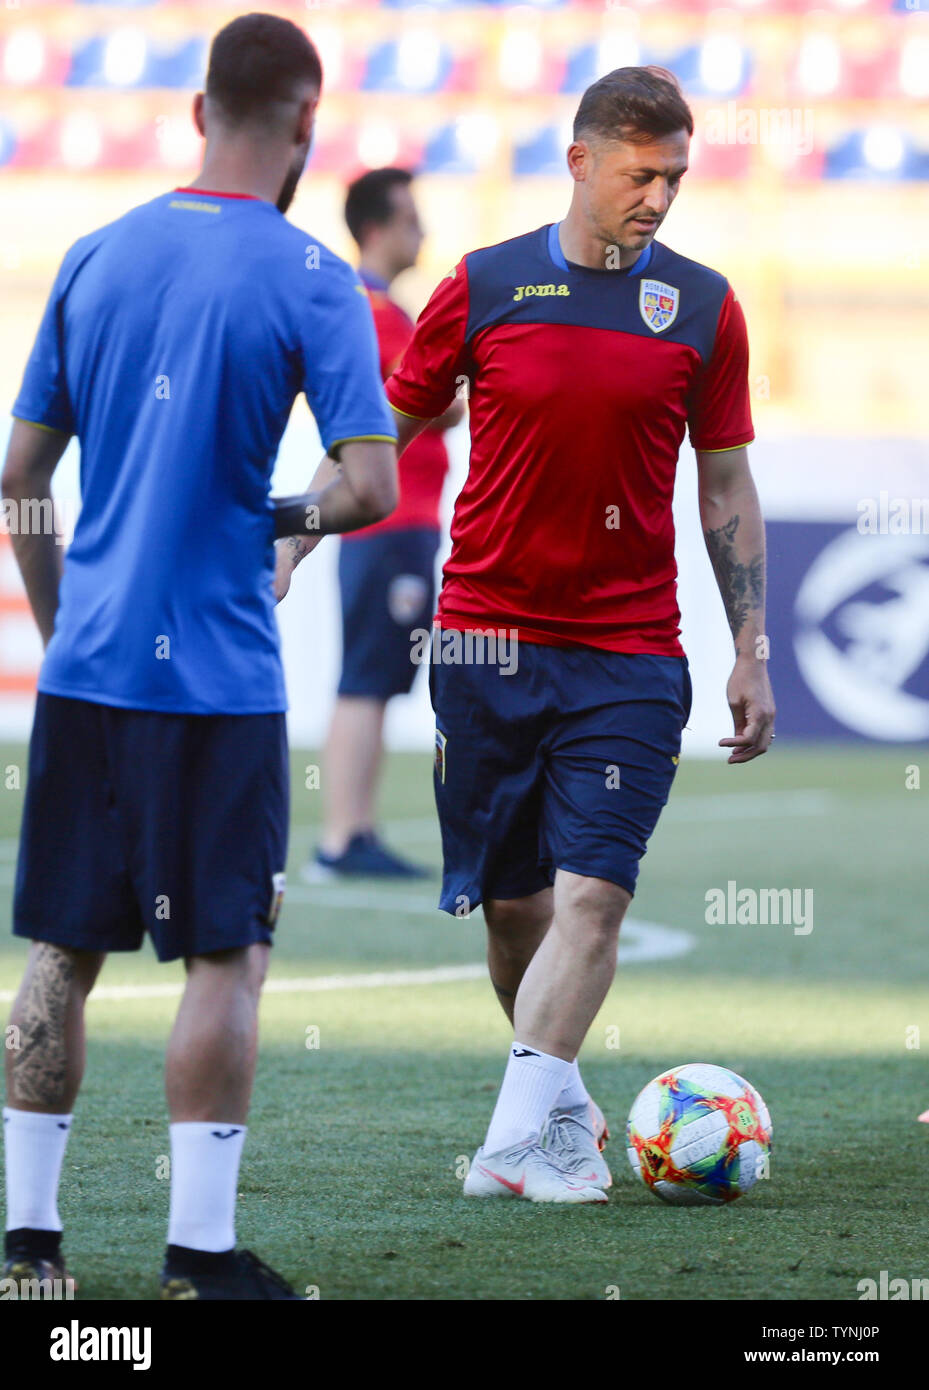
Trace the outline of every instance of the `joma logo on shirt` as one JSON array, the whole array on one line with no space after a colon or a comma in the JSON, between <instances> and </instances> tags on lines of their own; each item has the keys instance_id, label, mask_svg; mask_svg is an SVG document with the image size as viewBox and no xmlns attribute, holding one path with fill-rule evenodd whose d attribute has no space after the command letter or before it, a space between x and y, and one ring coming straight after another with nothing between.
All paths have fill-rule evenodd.
<instances>
[{"instance_id":1,"label":"joma logo on shirt","mask_svg":"<svg viewBox=\"0 0 929 1390\"><path fill-rule=\"evenodd\" d=\"M514 302L519 302L525 298L536 295L545 296L551 296L556 295L560 297L570 295L570 288L563 283L558 285L552 284L517 286L513 298Z\"/></svg>"}]
</instances>

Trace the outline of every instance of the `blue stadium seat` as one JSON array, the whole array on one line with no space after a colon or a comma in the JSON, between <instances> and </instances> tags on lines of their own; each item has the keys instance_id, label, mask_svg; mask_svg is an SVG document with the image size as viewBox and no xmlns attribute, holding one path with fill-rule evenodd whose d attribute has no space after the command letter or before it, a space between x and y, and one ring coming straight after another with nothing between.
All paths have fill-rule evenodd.
<instances>
[{"instance_id":1,"label":"blue stadium seat","mask_svg":"<svg viewBox=\"0 0 929 1390\"><path fill-rule=\"evenodd\" d=\"M113 81L105 72L107 38L103 36L96 36L76 46L73 52L71 68L66 79L67 86L126 89L159 88L197 88L202 83L205 73L207 57L207 40L200 36L190 38L171 48L156 47L149 42L142 71L133 81L125 84Z\"/></svg>"},{"instance_id":2,"label":"blue stadium seat","mask_svg":"<svg viewBox=\"0 0 929 1390\"><path fill-rule=\"evenodd\" d=\"M142 85L153 88L200 88L205 78L208 54L208 40L198 36L184 42L178 47L169 51L151 53L147 64Z\"/></svg>"},{"instance_id":3,"label":"blue stadium seat","mask_svg":"<svg viewBox=\"0 0 929 1390\"><path fill-rule=\"evenodd\" d=\"M904 180L929 180L929 150L917 149L907 134L900 130L902 148L900 161L889 168L881 167L868 158L866 152L867 131L859 130L851 132L825 153L822 177L829 179L864 179L889 182Z\"/></svg>"},{"instance_id":4,"label":"blue stadium seat","mask_svg":"<svg viewBox=\"0 0 929 1390\"><path fill-rule=\"evenodd\" d=\"M597 59L598 45L591 43L573 51L568 57L560 89L563 93L582 92L601 75L597 69Z\"/></svg>"},{"instance_id":5,"label":"blue stadium seat","mask_svg":"<svg viewBox=\"0 0 929 1390\"><path fill-rule=\"evenodd\" d=\"M724 99L734 97L746 91L750 83L753 65L750 50L743 45L741 70L738 80L729 87L723 89L708 86L701 75L701 60L703 48L701 44L689 45L663 60L657 57L642 60L661 63L673 71L688 96Z\"/></svg>"},{"instance_id":6,"label":"blue stadium seat","mask_svg":"<svg viewBox=\"0 0 929 1390\"><path fill-rule=\"evenodd\" d=\"M104 85L104 76L103 69L105 50L105 40L101 37L96 37L75 46L72 52L71 66L67 76L65 86L95 86Z\"/></svg>"},{"instance_id":7,"label":"blue stadium seat","mask_svg":"<svg viewBox=\"0 0 929 1390\"><path fill-rule=\"evenodd\" d=\"M402 81L398 71L399 44L393 40L375 47L368 56L365 72L360 90L427 93L439 92L443 89L453 68L453 55L446 45L442 46L436 71L429 80L412 84Z\"/></svg>"},{"instance_id":8,"label":"blue stadium seat","mask_svg":"<svg viewBox=\"0 0 929 1390\"><path fill-rule=\"evenodd\" d=\"M15 129L11 122L5 118L0 118L0 166L4 165L12 159L17 147L17 139Z\"/></svg>"},{"instance_id":9,"label":"blue stadium seat","mask_svg":"<svg viewBox=\"0 0 929 1390\"><path fill-rule=\"evenodd\" d=\"M476 165L473 159L462 150L454 124L450 124L439 129L431 134L424 149L422 164L422 171L426 173L439 173L472 174L476 172Z\"/></svg>"},{"instance_id":10,"label":"blue stadium seat","mask_svg":"<svg viewBox=\"0 0 929 1390\"><path fill-rule=\"evenodd\" d=\"M590 43L574 50L569 54L560 86L560 91L564 93L580 93L604 74L599 55L600 45L596 43ZM639 64L644 65L660 62L659 58L652 55L650 51L643 48L638 59Z\"/></svg>"},{"instance_id":11,"label":"blue stadium seat","mask_svg":"<svg viewBox=\"0 0 929 1390\"><path fill-rule=\"evenodd\" d=\"M513 156L513 173L518 176L527 175L552 175L563 174L565 169L565 157L564 144L556 127L550 126L542 129L527 141L515 146Z\"/></svg>"}]
</instances>

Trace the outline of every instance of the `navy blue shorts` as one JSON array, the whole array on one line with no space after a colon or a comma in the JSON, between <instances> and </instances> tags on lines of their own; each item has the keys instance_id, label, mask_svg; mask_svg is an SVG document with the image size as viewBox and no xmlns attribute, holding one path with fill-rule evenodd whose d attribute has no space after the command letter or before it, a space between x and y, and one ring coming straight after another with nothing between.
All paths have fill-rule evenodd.
<instances>
[{"instance_id":1,"label":"navy blue shorts","mask_svg":"<svg viewBox=\"0 0 929 1390\"><path fill-rule=\"evenodd\" d=\"M341 541L338 568L342 607L343 666L338 695L371 697L384 700L410 691L418 668L411 659L411 631L419 628L431 633L435 593L435 560L440 536L436 528L423 527L388 531Z\"/></svg>"},{"instance_id":2,"label":"navy blue shorts","mask_svg":"<svg viewBox=\"0 0 929 1390\"><path fill-rule=\"evenodd\" d=\"M289 814L289 777L285 715L185 715L117 708L39 693L36 706L15 887L13 928L15 935L96 952L137 950L147 930L162 962L270 941L283 891Z\"/></svg>"},{"instance_id":3,"label":"navy blue shorts","mask_svg":"<svg viewBox=\"0 0 929 1390\"><path fill-rule=\"evenodd\" d=\"M442 835L444 868L440 908L462 916L487 898L511 899L531 895L551 885L556 868L613 882L634 894L640 861L671 789L680 753L682 729L689 717L692 694L687 658L617 653L586 647L555 647L519 642L517 670L508 676L491 664L431 665L431 684L436 720L435 790Z\"/></svg>"}]
</instances>

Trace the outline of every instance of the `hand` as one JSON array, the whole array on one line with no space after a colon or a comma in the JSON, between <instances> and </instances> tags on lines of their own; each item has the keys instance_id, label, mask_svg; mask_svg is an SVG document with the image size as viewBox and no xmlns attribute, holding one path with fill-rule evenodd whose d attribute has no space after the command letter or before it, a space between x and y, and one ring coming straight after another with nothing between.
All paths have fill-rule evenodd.
<instances>
[{"instance_id":1,"label":"hand","mask_svg":"<svg viewBox=\"0 0 929 1390\"><path fill-rule=\"evenodd\" d=\"M738 659L728 682L727 698L733 718L735 737L720 739L718 746L735 750L728 759L729 764L747 762L767 751L774 736L775 703L768 676L766 663L753 657Z\"/></svg>"},{"instance_id":2,"label":"hand","mask_svg":"<svg viewBox=\"0 0 929 1390\"><path fill-rule=\"evenodd\" d=\"M276 560L273 587L275 602L279 604L289 591L293 572L302 559L314 550L322 538L319 534L306 537L291 536L279 539L275 543Z\"/></svg>"},{"instance_id":3,"label":"hand","mask_svg":"<svg viewBox=\"0 0 929 1390\"><path fill-rule=\"evenodd\" d=\"M288 593L294 568L294 554L293 549L288 543L289 538L282 540L278 540L275 544L275 571L273 583L274 598L276 603L280 603Z\"/></svg>"}]
</instances>

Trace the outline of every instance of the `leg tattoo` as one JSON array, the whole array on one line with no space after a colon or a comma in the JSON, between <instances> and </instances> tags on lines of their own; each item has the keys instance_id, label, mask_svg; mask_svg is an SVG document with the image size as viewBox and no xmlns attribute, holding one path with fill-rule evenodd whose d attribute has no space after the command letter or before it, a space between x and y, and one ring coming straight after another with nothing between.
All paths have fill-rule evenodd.
<instances>
[{"instance_id":1,"label":"leg tattoo","mask_svg":"<svg viewBox=\"0 0 929 1390\"><path fill-rule=\"evenodd\" d=\"M13 1060L12 1075L16 1098L32 1104L52 1107L60 1103L65 1091L67 1067L65 1036L66 1010L75 968L73 957L55 945L41 942L37 949L21 1008L21 1047Z\"/></svg>"}]
</instances>

